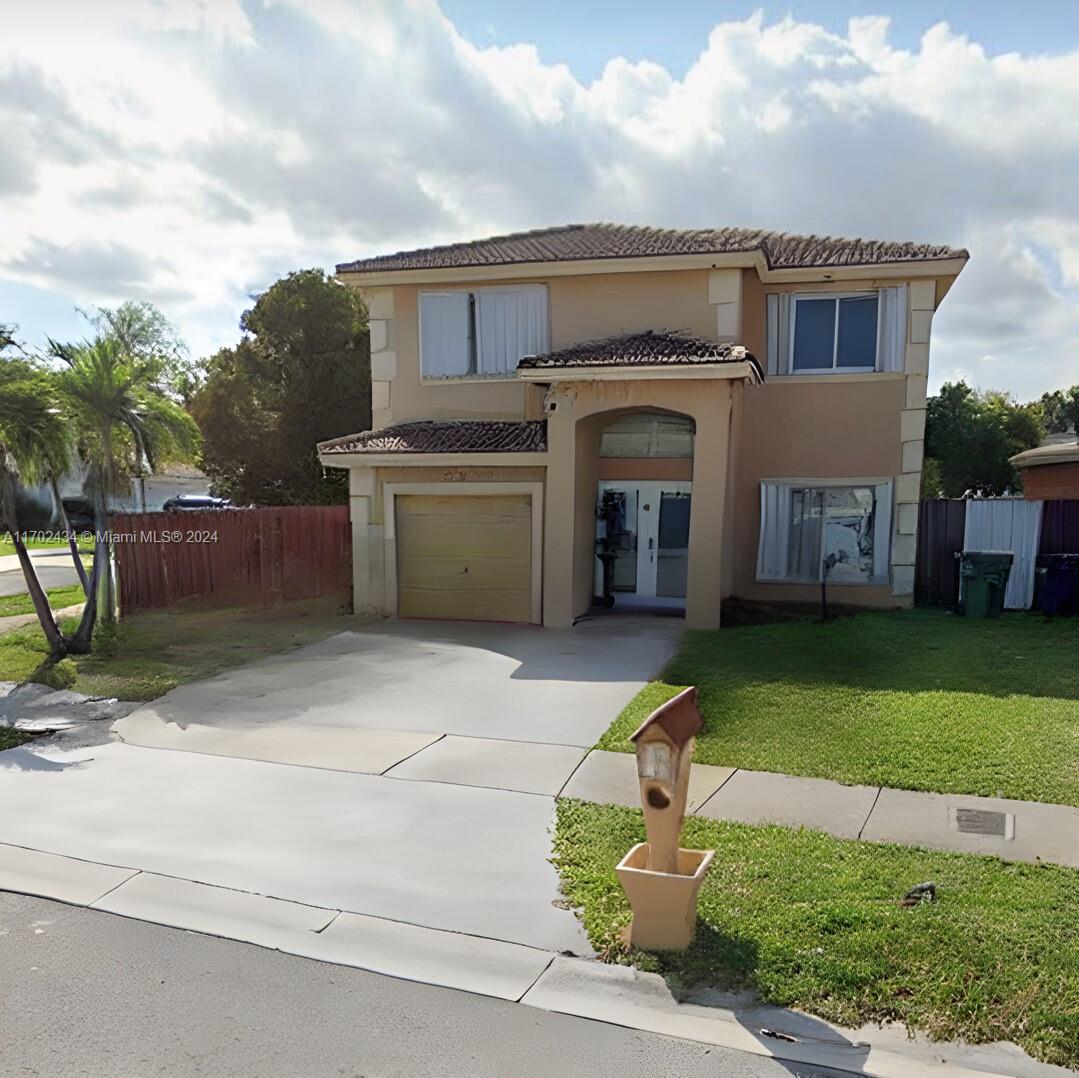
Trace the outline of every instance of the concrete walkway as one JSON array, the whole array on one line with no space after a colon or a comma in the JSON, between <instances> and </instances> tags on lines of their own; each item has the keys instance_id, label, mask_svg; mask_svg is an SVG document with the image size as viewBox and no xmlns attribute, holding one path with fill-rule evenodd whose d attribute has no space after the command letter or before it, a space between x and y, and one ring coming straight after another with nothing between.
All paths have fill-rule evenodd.
<instances>
[{"instance_id":1,"label":"concrete walkway","mask_svg":"<svg viewBox=\"0 0 1079 1078\"><path fill-rule=\"evenodd\" d=\"M787 1061L793 1073L803 1073L799 1066L832 1068L878 1078L903 1078L915 1074L938 1078L1064 1078L1065 1070L1036 1062L1015 1046L933 1042L898 1025L847 1029L801 1013L730 996L677 1001L660 975L486 938L418 926L387 918L371 917L0 844L0 889L52 897L73 905L244 942L300 956L511 1001L548 1011Z\"/></svg>"},{"instance_id":2,"label":"concrete walkway","mask_svg":"<svg viewBox=\"0 0 1079 1078\"><path fill-rule=\"evenodd\" d=\"M27 613L0 617L0 635L31 624L37 624L38 620L36 613ZM76 617L81 616L84 604L80 603L53 611L57 620L68 617Z\"/></svg>"},{"instance_id":3,"label":"concrete walkway","mask_svg":"<svg viewBox=\"0 0 1079 1078\"><path fill-rule=\"evenodd\" d=\"M959 852L997 856L1005 860L1057 863L1079 869L1079 809L1069 806L974 796L917 792L874 786L845 785L827 780L696 764L692 765L688 811L701 816L756 824L770 823L821 830L841 838L898 843ZM560 796L640 807L634 757L630 754L597 750L590 753L562 789Z\"/></svg>"},{"instance_id":4,"label":"concrete walkway","mask_svg":"<svg viewBox=\"0 0 1079 1078\"><path fill-rule=\"evenodd\" d=\"M177 691L115 723L124 741L98 742L67 736L0 752L0 887L328 961L784 1059L884 1075L1047 1074L1027 1058L908 1040L904 1030L853 1032L786 1011L743 1011L732 1001L687 1008L677 1003L660 977L596 964L576 915L561 901L557 873L548 860L556 796L638 804L633 756L586 751L614 716L666 659L678 636L664 620L590 624L568 632L396 622L340 636ZM852 802L809 796L816 782L696 765L690 787L694 812L758 819L791 807L791 783L803 785L801 822L863 837L885 792L824 784ZM1012 829L1026 834L1027 817L1013 814Z\"/></svg>"}]
</instances>

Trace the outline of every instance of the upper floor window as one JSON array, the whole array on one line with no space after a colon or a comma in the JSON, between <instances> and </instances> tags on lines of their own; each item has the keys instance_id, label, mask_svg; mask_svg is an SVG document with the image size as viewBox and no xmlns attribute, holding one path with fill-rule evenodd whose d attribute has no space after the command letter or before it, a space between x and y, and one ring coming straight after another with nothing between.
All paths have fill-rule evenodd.
<instances>
[{"instance_id":1,"label":"upper floor window","mask_svg":"<svg viewBox=\"0 0 1079 1078\"><path fill-rule=\"evenodd\" d=\"M906 286L892 286L873 291L850 293L772 293L767 296L767 326L768 374L773 375L823 375L844 373L899 372L904 371L907 330Z\"/></svg>"},{"instance_id":2,"label":"upper floor window","mask_svg":"<svg viewBox=\"0 0 1079 1078\"><path fill-rule=\"evenodd\" d=\"M878 329L878 297L876 293L859 295L818 297L819 296L795 297L792 304L792 322L790 368L792 373L839 370L868 372L876 368Z\"/></svg>"},{"instance_id":3,"label":"upper floor window","mask_svg":"<svg viewBox=\"0 0 1079 1078\"><path fill-rule=\"evenodd\" d=\"M521 357L548 351L547 288L541 285L484 288L467 291L420 292L419 299L420 355L422 378L443 378L513 374Z\"/></svg>"}]
</instances>

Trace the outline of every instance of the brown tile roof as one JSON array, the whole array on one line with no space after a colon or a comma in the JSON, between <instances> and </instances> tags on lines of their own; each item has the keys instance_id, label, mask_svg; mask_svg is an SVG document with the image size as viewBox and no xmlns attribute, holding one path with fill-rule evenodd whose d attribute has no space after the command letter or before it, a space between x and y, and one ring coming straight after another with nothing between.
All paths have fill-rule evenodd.
<instances>
[{"instance_id":1,"label":"brown tile roof","mask_svg":"<svg viewBox=\"0 0 1079 1078\"><path fill-rule=\"evenodd\" d=\"M326 454L365 453L455 453L546 452L546 421L458 420L423 420L398 423L377 431L368 431L320 443L319 452Z\"/></svg>"},{"instance_id":2,"label":"brown tile roof","mask_svg":"<svg viewBox=\"0 0 1079 1078\"><path fill-rule=\"evenodd\" d=\"M677 230L601 223L567 225L385 255L338 264L337 272L368 272L455 268L584 260L696 254L717 254L761 251L770 269L862 265L970 257L966 250L940 245L818 236L739 228Z\"/></svg>"},{"instance_id":3,"label":"brown tile roof","mask_svg":"<svg viewBox=\"0 0 1079 1078\"><path fill-rule=\"evenodd\" d=\"M740 345L722 344L676 332L651 330L576 344L548 354L524 357L518 364L518 369L534 370L552 368L655 366L750 362L760 370L757 360Z\"/></svg>"}]
</instances>

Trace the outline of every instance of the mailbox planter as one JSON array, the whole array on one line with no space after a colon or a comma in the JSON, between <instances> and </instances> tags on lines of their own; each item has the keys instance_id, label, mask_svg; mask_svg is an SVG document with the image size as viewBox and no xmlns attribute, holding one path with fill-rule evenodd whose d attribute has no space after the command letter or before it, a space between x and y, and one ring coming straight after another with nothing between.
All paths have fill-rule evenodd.
<instances>
[{"instance_id":1,"label":"mailbox planter","mask_svg":"<svg viewBox=\"0 0 1079 1078\"><path fill-rule=\"evenodd\" d=\"M689 946L694 936L698 893L715 852L677 848L677 873L660 872L649 868L650 850L648 843L640 843L629 851L615 869L633 911L633 918L629 933L629 941L633 946L646 950L682 950Z\"/></svg>"}]
</instances>

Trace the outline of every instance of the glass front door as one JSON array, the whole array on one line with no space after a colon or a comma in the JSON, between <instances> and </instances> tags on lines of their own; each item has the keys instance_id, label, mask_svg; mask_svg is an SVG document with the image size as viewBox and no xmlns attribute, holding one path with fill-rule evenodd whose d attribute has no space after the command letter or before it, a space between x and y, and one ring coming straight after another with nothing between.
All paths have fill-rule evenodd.
<instances>
[{"instance_id":1,"label":"glass front door","mask_svg":"<svg viewBox=\"0 0 1079 1078\"><path fill-rule=\"evenodd\" d=\"M600 481L595 595L603 595L603 552L612 563L610 589L616 604L682 606L686 595L691 495L691 483L685 482Z\"/></svg>"}]
</instances>

